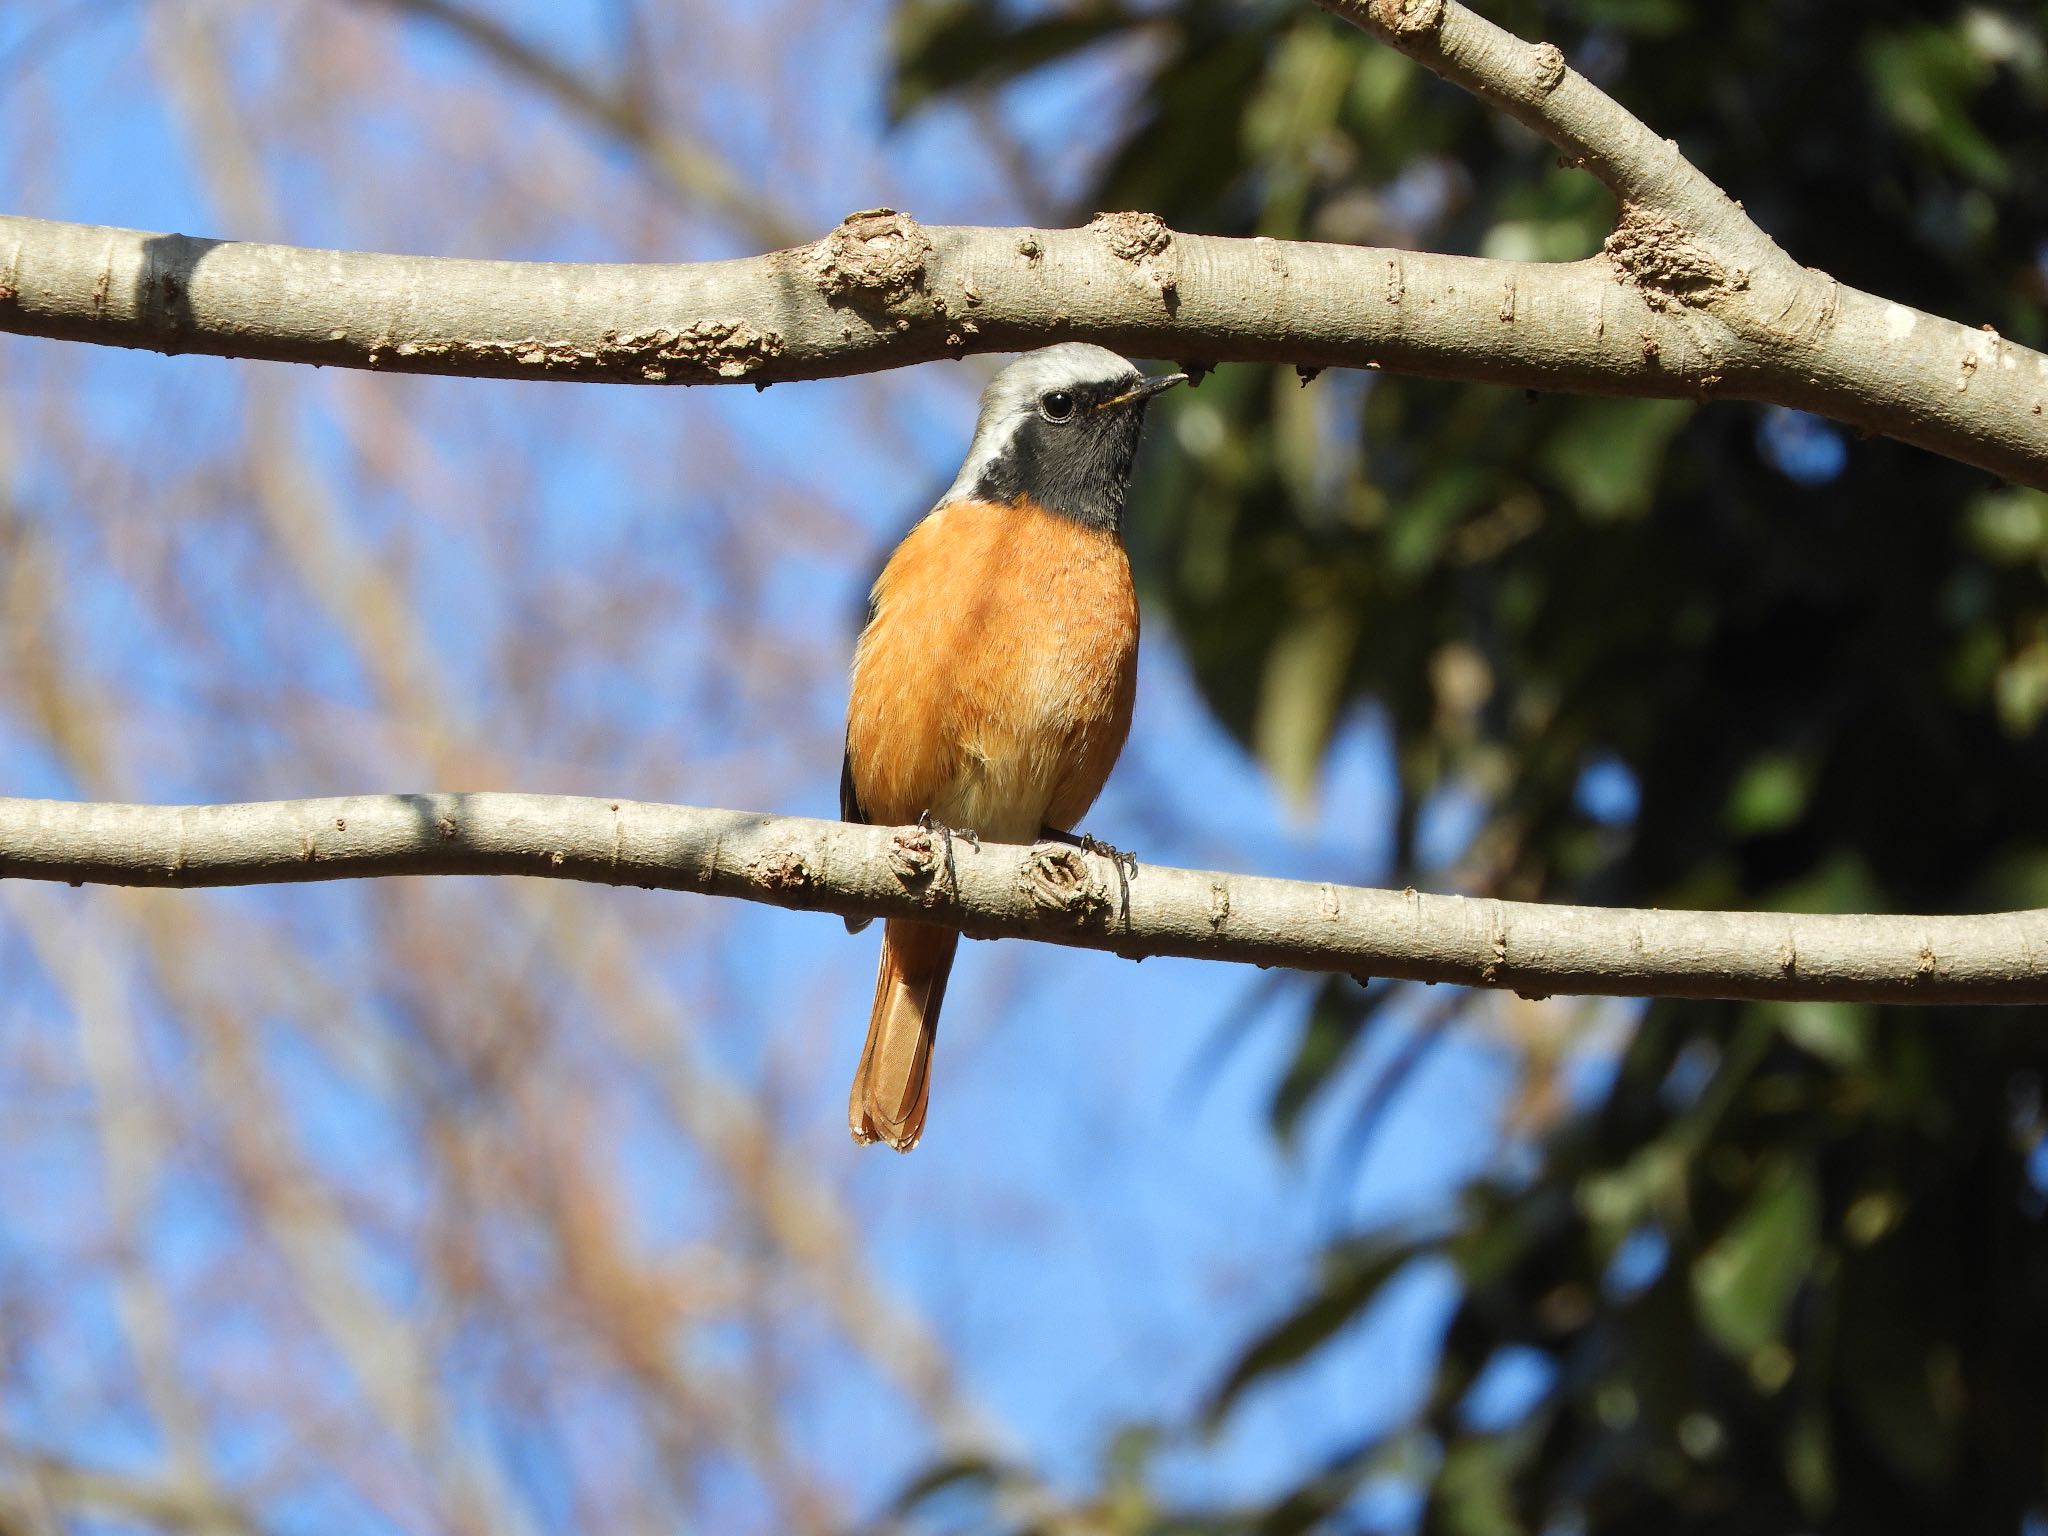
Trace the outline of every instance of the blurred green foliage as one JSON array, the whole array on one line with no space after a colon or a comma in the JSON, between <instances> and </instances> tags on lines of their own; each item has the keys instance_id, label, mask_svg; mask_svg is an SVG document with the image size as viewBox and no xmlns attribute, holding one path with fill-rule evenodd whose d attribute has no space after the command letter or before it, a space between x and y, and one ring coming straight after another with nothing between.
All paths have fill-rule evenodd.
<instances>
[{"instance_id":1,"label":"blurred green foliage","mask_svg":"<svg viewBox=\"0 0 2048 1536\"><path fill-rule=\"evenodd\" d=\"M1545 397L1431 381L1225 367L1161 415L1174 444L1143 478L1131 530L1152 613L1167 615L1216 715L1295 796L1310 797L1336 725L1363 699L1385 712L1402 789L1393 868L1372 875L1514 896L1672 906L1949 912L2048 903L2048 499L1905 447L1759 407ZM1210 1408L1221 1419L1262 1382L1315 1354L1415 1261L1450 1261L1465 1286L1423 1412L1395 1434L1370 1434L1267 1508L1219 1512L1167 1508L1124 1456L1096 1511L1120 1529L1292 1530L1356 1516L1357 1489L1389 1472L1424 1488L1427 1531L2007 1531L2048 1517L2048 1154L2041 1150L2048 1019L1949 1011L1666 1003L1649 1007L1600 1101L1543 1137L1532 1168L1479 1183L1443 1228L1346 1239L1297 1309L1248 1346ZM1547 40L1690 154L1797 257L1850 283L2042 347L2048 320L2048 6L2016 0L1484 0L1489 17ZM1119 40L1138 63L1131 121L1080 208L1148 208L1179 228L1566 260L1595 252L1614 211L1597 183L1557 168L1553 150L1386 49L1295 0L1087 3L1028 10L997 0L904 0L897 39L900 110ZM1382 994L1335 982L1316 992L1273 1107L1276 1136L1290 1137L1376 1023ZM1504 1426L1470 1413L1469 1389L1507 1351L1542 1384L1534 1406ZM1484 808L1469 843L1432 865L1417 828L1447 794ZM1591 764L1633 782L1632 803L1596 813L1583 788Z\"/></svg>"}]
</instances>

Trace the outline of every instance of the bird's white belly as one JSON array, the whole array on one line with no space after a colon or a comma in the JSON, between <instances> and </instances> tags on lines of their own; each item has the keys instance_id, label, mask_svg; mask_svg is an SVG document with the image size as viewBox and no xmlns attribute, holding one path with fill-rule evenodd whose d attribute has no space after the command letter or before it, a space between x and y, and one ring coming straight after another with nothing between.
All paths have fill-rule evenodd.
<instances>
[{"instance_id":1,"label":"bird's white belly","mask_svg":"<svg viewBox=\"0 0 2048 1536\"><path fill-rule=\"evenodd\" d=\"M982 757L970 747L962 753L959 770L934 807L932 813L949 826L970 831L992 841L1010 843L1034 842L1044 825L1046 810L1054 795L1056 764L1050 751Z\"/></svg>"}]
</instances>

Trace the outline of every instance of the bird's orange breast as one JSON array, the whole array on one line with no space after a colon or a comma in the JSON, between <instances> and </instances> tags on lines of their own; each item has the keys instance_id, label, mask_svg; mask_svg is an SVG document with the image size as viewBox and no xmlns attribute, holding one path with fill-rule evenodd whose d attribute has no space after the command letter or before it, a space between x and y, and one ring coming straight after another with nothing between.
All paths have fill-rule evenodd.
<instances>
[{"instance_id":1,"label":"bird's orange breast","mask_svg":"<svg viewBox=\"0 0 2048 1536\"><path fill-rule=\"evenodd\" d=\"M856 648L848 722L848 771L862 811L873 824L905 823L928 811L940 821L1000 841L1030 841L1045 826L1069 829L1093 803L1127 737L1135 691L1138 615L1127 556L1116 536L1030 505L963 501L943 505L920 522L896 550L875 585L873 615Z\"/></svg>"}]
</instances>

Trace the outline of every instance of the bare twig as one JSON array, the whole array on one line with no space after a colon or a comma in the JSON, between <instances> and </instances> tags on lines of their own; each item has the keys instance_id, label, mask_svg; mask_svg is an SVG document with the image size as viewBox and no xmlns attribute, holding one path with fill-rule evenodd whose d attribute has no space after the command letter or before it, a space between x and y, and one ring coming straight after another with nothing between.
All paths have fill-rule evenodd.
<instances>
[{"instance_id":1,"label":"bare twig","mask_svg":"<svg viewBox=\"0 0 2048 1536\"><path fill-rule=\"evenodd\" d=\"M0 877L179 888L425 874L517 874L731 896L790 908L947 922L974 936L1030 938L1138 957L1174 955L1552 993L2010 1004L2048 1002L2048 910L1966 916L1824 915L1603 909L1430 895L1151 866L1131 882L1126 916L1111 862L1064 845L956 847L949 863L922 831L582 797L486 793L375 796L187 807L0 799Z\"/></svg>"},{"instance_id":2,"label":"bare twig","mask_svg":"<svg viewBox=\"0 0 2048 1536\"><path fill-rule=\"evenodd\" d=\"M45 1501L68 1512L91 1511L124 1523L209 1536L250 1530L253 1524L246 1509L210 1490L78 1463L22 1446L0 1443L0 1456L20 1470Z\"/></svg>"},{"instance_id":3,"label":"bare twig","mask_svg":"<svg viewBox=\"0 0 2048 1536\"><path fill-rule=\"evenodd\" d=\"M1737 205L1680 154L1675 144L1656 135L1611 97L1567 65L1561 50L1549 43L1528 43L1454 0L1312 0L1317 6L1377 37L1531 128L1608 186L1623 204L1647 207L1697 223L1717 222L1724 231L1760 234Z\"/></svg>"}]
</instances>

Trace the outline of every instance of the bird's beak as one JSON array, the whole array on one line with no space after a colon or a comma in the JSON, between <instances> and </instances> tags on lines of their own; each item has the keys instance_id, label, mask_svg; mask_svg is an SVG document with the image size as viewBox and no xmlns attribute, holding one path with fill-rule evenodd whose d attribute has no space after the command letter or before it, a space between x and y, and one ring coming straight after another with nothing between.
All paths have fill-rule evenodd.
<instances>
[{"instance_id":1,"label":"bird's beak","mask_svg":"<svg viewBox=\"0 0 2048 1536\"><path fill-rule=\"evenodd\" d=\"M1189 376L1183 372L1147 378L1137 385L1123 393L1099 403L1096 410L1103 410L1145 400L1187 380Z\"/></svg>"}]
</instances>

